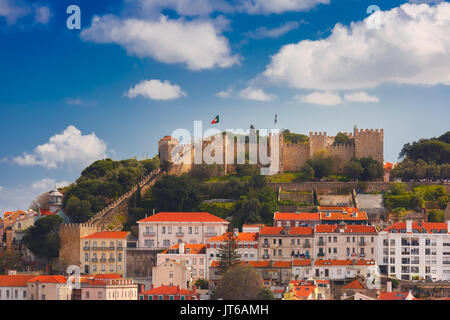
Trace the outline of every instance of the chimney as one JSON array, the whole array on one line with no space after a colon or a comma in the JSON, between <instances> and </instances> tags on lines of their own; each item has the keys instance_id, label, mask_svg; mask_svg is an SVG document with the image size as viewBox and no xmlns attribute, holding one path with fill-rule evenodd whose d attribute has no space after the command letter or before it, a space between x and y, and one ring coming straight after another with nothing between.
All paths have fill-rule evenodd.
<instances>
[{"instance_id":1,"label":"chimney","mask_svg":"<svg viewBox=\"0 0 450 320\"><path fill-rule=\"evenodd\" d=\"M392 292L392 282L390 281L387 282L387 287L386 291L388 292Z\"/></svg>"},{"instance_id":2,"label":"chimney","mask_svg":"<svg viewBox=\"0 0 450 320\"><path fill-rule=\"evenodd\" d=\"M185 246L184 242L181 242L179 245L179 254L184 254L185 252Z\"/></svg>"},{"instance_id":3,"label":"chimney","mask_svg":"<svg viewBox=\"0 0 450 320\"><path fill-rule=\"evenodd\" d=\"M406 223L406 232L408 233L412 233L412 220L407 220Z\"/></svg>"},{"instance_id":4,"label":"chimney","mask_svg":"<svg viewBox=\"0 0 450 320\"><path fill-rule=\"evenodd\" d=\"M239 229L238 228L234 228L233 231L233 233L234 237L238 237L239 231Z\"/></svg>"}]
</instances>

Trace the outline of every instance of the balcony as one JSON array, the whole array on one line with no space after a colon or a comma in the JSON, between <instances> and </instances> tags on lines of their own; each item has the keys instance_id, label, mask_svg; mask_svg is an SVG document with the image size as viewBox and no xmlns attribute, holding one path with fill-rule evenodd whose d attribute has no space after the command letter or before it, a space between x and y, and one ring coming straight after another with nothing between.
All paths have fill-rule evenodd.
<instances>
[{"instance_id":1,"label":"balcony","mask_svg":"<svg viewBox=\"0 0 450 320\"><path fill-rule=\"evenodd\" d=\"M305 243L304 245L303 243L303 248L311 248L311 245L309 243Z\"/></svg>"},{"instance_id":2,"label":"balcony","mask_svg":"<svg viewBox=\"0 0 450 320\"><path fill-rule=\"evenodd\" d=\"M320 252L316 255L319 257L324 257L325 255L325 253L324 252Z\"/></svg>"},{"instance_id":3,"label":"balcony","mask_svg":"<svg viewBox=\"0 0 450 320\"><path fill-rule=\"evenodd\" d=\"M88 245L87 247L83 247L83 250L87 251L91 249L90 248Z\"/></svg>"},{"instance_id":4,"label":"balcony","mask_svg":"<svg viewBox=\"0 0 450 320\"><path fill-rule=\"evenodd\" d=\"M114 250L116 248L114 246L110 246L109 248L110 250Z\"/></svg>"},{"instance_id":5,"label":"balcony","mask_svg":"<svg viewBox=\"0 0 450 320\"><path fill-rule=\"evenodd\" d=\"M96 263L98 262L98 259L97 258L93 258L92 257L91 262Z\"/></svg>"},{"instance_id":6,"label":"balcony","mask_svg":"<svg viewBox=\"0 0 450 320\"><path fill-rule=\"evenodd\" d=\"M92 249L93 250L97 250L100 249L96 246L93 246Z\"/></svg>"},{"instance_id":7,"label":"balcony","mask_svg":"<svg viewBox=\"0 0 450 320\"><path fill-rule=\"evenodd\" d=\"M155 236L155 232L145 232L144 231L143 236L151 236L149 237Z\"/></svg>"},{"instance_id":8,"label":"balcony","mask_svg":"<svg viewBox=\"0 0 450 320\"><path fill-rule=\"evenodd\" d=\"M359 242L359 246L365 246L366 244L366 242Z\"/></svg>"},{"instance_id":9,"label":"balcony","mask_svg":"<svg viewBox=\"0 0 450 320\"><path fill-rule=\"evenodd\" d=\"M105 263L106 263L106 258L102 258L101 257L100 262Z\"/></svg>"},{"instance_id":10,"label":"balcony","mask_svg":"<svg viewBox=\"0 0 450 320\"><path fill-rule=\"evenodd\" d=\"M110 258L109 257L108 262L113 263L111 262L115 262L115 259L114 258Z\"/></svg>"},{"instance_id":11,"label":"balcony","mask_svg":"<svg viewBox=\"0 0 450 320\"><path fill-rule=\"evenodd\" d=\"M325 242L323 241L319 241L316 243L320 246L324 246L325 244Z\"/></svg>"},{"instance_id":12,"label":"balcony","mask_svg":"<svg viewBox=\"0 0 450 320\"><path fill-rule=\"evenodd\" d=\"M263 242L262 247L269 247L269 243L264 243Z\"/></svg>"},{"instance_id":13,"label":"balcony","mask_svg":"<svg viewBox=\"0 0 450 320\"><path fill-rule=\"evenodd\" d=\"M217 232L206 232L205 235L207 237L212 237L217 236Z\"/></svg>"},{"instance_id":14,"label":"balcony","mask_svg":"<svg viewBox=\"0 0 450 320\"><path fill-rule=\"evenodd\" d=\"M267 255L263 255L262 257L263 259L267 259L270 257Z\"/></svg>"},{"instance_id":15,"label":"balcony","mask_svg":"<svg viewBox=\"0 0 450 320\"><path fill-rule=\"evenodd\" d=\"M365 253L360 253L359 256L360 257L362 258L366 256Z\"/></svg>"},{"instance_id":16,"label":"balcony","mask_svg":"<svg viewBox=\"0 0 450 320\"><path fill-rule=\"evenodd\" d=\"M183 237L184 235L184 233L182 232L177 232L176 235L178 237Z\"/></svg>"}]
</instances>

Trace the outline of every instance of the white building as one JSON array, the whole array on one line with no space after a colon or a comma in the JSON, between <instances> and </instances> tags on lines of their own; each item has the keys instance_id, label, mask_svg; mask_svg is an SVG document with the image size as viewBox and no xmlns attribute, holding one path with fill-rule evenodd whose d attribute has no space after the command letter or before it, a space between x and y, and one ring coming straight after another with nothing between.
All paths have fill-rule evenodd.
<instances>
[{"instance_id":1,"label":"white building","mask_svg":"<svg viewBox=\"0 0 450 320\"><path fill-rule=\"evenodd\" d=\"M165 249L182 242L189 244L204 244L209 238L221 235L226 232L229 222L211 214L206 212L160 212L137 222L139 227L139 237L138 248Z\"/></svg>"},{"instance_id":2,"label":"white building","mask_svg":"<svg viewBox=\"0 0 450 320\"><path fill-rule=\"evenodd\" d=\"M35 275L0 275L0 300L27 300L27 282L31 279L35 277Z\"/></svg>"},{"instance_id":3,"label":"white building","mask_svg":"<svg viewBox=\"0 0 450 320\"><path fill-rule=\"evenodd\" d=\"M446 281L450 280L450 245L449 222L445 223L417 223L410 221L395 224L380 232L377 241L378 248L377 253L377 258L381 273L389 275L396 278L406 280L431 279L435 281L445 280Z\"/></svg>"}]
</instances>

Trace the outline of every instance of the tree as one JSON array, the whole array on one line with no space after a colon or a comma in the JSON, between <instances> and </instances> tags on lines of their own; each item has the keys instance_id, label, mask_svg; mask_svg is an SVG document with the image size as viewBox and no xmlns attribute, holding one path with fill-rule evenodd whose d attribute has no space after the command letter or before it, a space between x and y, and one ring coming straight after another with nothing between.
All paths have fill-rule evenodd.
<instances>
[{"instance_id":1,"label":"tree","mask_svg":"<svg viewBox=\"0 0 450 320\"><path fill-rule=\"evenodd\" d=\"M43 211L49 210L49 206L48 204L50 199L49 192L45 192L39 196L34 200L32 202L29 207L29 209L31 209L35 211L37 211L40 209L45 210Z\"/></svg>"},{"instance_id":2,"label":"tree","mask_svg":"<svg viewBox=\"0 0 450 320\"><path fill-rule=\"evenodd\" d=\"M314 180L315 175L315 171L314 170L309 164L306 163L302 166L301 171L302 175L303 173L303 180L308 181L310 181Z\"/></svg>"},{"instance_id":3,"label":"tree","mask_svg":"<svg viewBox=\"0 0 450 320\"><path fill-rule=\"evenodd\" d=\"M199 182L188 175L179 176L165 175L162 179L155 183L154 187L151 189L151 193L154 199L156 208L159 211L191 211L197 208L197 207L201 202L201 196Z\"/></svg>"},{"instance_id":4,"label":"tree","mask_svg":"<svg viewBox=\"0 0 450 320\"><path fill-rule=\"evenodd\" d=\"M364 170L360 162L355 159L353 159L347 163L344 167L344 174L349 178L355 180L360 179L364 171Z\"/></svg>"},{"instance_id":5,"label":"tree","mask_svg":"<svg viewBox=\"0 0 450 320\"><path fill-rule=\"evenodd\" d=\"M334 143L339 144L349 144L351 142L349 136L345 134L340 132L339 131L335 137Z\"/></svg>"},{"instance_id":6,"label":"tree","mask_svg":"<svg viewBox=\"0 0 450 320\"><path fill-rule=\"evenodd\" d=\"M428 211L427 216L428 222L444 222L445 217L445 213L444 210L432 209Z\"/></svg>"},{"instance_id":7,"label":"tree","mask_svg":"<svg viewBox=\"0 0 450 320\"><path fill-rule=\"evenodd\" d=\"M309 141L309 137L303 134L300 134L292 133L287 129L286 129L282 131L283 137L283 139L285 143L300 144L308 143Z\"/></svg>"},{"instance_id":8,"label":"tree","mask_svg":"<svg viewBox=\"0 0 450 320\"><path fill-rule=\"evenodd\" d=\"M252 267L248 266L234 266L222 275L222 277L216 290L216 297L226 300L257 300L262 289L263 280L259 272Z\"/></svg>"},{"instance_id":9,"label":"tree","mask_svg":"<svg viewBox=\"0 0 450 320\"><path fill-rule=\"evenodd\" d=\"M6 274L8 270L22 270L24 266L24 262L23 262L19 253L17 252L3 252L0 256L0 274Z\"/></svg>"},{"instance_id":10,"label":"tree","mask_svg":"<svg viewBox=\"0 0 450 320\"><path fill-rule=\"evenodd\" d=\"M35 222L35 225L27 229L23 239L23 242L32 253L37 256L49 259L59 257L60 240L58 232L60 224L64 221L62 218L56 215L52 215L40 219Z\"/></svg>"},{"instance_id":11,"label":"tree","mask_svg":"<svg viewBox=\"0 0 450 320\"><path fill-rule=\"evenodd\" d=\"M240 256L237 252L238 245L237 238L232 232L227 232L224 236L225 244L218 249L219 272L222 274L226 272L230 267L234 266L240 262Z\"/></svg>"},{"instance_id":12,"label":"tree","mask_svg":"<svg viewBox=\"0 0 450 320\"><path fill-rule=\"evenodd\" d=\"M329 156L327 156L326 152L319 152L314 155L312 159L309 159L305 162L314 169L315 177L315 178L320 179L324 177L326 177L332 173L333 167L333 158Z\"/></svg>"},{"instance_id":13,"label":"tree","mask_svg":"<svg viewBox=\"0 0 450 320\"><path fill-rule=\"evenodd\" d=\"M263 287L265 288L262 288L257 297L258 300L275 300L275 297L273 295L272 291L271 291L267 288Z\"/></svg>"},{"instance_id":14,"label":"tree","mask_svg":"<svg viewBox=\"0 0 450 320\"><path fill-rule=\"evenodd\" d=\"M190 174L191 176L200 180L204 180L213 177L219 176L221 172L220 167L219 165L215 164L207 165L209 164L194 164L191 169Z\"/></svg>"}]
</instances>

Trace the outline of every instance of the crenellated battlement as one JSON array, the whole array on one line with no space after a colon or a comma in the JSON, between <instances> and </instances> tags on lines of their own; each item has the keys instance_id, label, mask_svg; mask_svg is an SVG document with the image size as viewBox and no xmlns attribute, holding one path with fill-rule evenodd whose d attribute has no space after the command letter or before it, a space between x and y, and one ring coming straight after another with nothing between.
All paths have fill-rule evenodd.
<instances>
[{"instance_id":1,"label":"crenellated battlement","mask_svg":"<svg viewBox=\"0 0 450 320\"><path fill-rule=\"evenodd\" d=\"M339 149L354 149L354 144L348 143L342 144L338 143L334 143L330 145L330 148Z\"/></svg>"},{"instance_id":2,"label":"crenellated battlement","mask_svg":"<svg viewBox=\"0 0 450 320\"><path fill-rule=\"evenodd\" d=\"M355 132L354 130L355 135L366 134L382 134L384 133L384 129L359 129L355 128Z\"/></svg>"},{"instance_id":3,"label":"crenellated battlement","mask_svg":"<svg viewBox=\"0 0 450 320\"><path fill-rule=\"evenodd\" d=\"M325 138L327 137L327 133L325 132L309 132L309 136L310 138L313 137L325 137Z\"/></svg>"}]
</instances>

